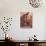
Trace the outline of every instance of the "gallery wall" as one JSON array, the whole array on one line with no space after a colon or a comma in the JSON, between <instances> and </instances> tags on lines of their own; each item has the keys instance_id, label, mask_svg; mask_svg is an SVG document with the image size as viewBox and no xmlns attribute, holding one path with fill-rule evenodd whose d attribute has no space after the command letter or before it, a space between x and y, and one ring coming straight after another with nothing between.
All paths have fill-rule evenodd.
<instances>
[{"instance_id":1,"label":"gallery wall","mask_svg":"<svg viewBox=\"0 0 46 46\"><path fill-rule=\"evenodd\" d=\"M46 12L45 14L46 11L46 9L43 3L43 7L35 8L34 8L30 5L28 0L0 0L0 18L1 20L4 16L7 17L12 17L12 24L9 31L8 30L8 34L12 35L15 39L16 37L16 40L28 40L29 38L30 36L30 38L33 37L34 33L37 37L37 39L42 40L44 40L46 36L44 35L46 34L45 31L46 29L43 27L46 27L45 24L45 20L46 22L45 18ZM27 12L25 11L29 12L27 11L31 12L30 11L32 12L32 18L33 16L32 21L32 28L21 28L20 25L20 15L21 17L20 12L24 12L22 11ZM3 37L4 34L2 30L0 28L0 39L4 39L4 35Z\"/></svg>"}]
</instances>

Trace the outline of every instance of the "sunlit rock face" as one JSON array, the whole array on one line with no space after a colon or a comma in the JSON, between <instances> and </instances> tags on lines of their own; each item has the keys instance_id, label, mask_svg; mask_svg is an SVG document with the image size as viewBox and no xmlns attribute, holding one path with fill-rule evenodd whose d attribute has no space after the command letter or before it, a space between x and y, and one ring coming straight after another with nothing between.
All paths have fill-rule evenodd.
<instances>
[{"instance_id":1,"label":"sunlit rock face","mask_svg":"<svg viewBox=\"0 0 46 46\"><path fill-rule=\"evenodd\" d=\"M31 7L37 8L41 5L42 1L43 0L29 0L29 3L33 6Z\"/></svg>"}]
</instances>

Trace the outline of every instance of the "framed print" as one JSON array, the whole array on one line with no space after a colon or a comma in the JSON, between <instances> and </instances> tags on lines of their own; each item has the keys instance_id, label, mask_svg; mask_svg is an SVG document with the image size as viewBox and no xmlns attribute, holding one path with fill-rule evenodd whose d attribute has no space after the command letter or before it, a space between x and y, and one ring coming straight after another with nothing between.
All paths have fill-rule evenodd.
<instances>
[{"instance_id":1,"label":"framed print","mask_svg":"<svg viewBox=\"0 0 46 46\"><path fill-rule=\"evenodd\" d=\"M30 12L21 12L20 21L20 27L25 27L23 28L27 27L30 28L28 27L32 28L32 13Z\"/></svg>"}]
</instances>

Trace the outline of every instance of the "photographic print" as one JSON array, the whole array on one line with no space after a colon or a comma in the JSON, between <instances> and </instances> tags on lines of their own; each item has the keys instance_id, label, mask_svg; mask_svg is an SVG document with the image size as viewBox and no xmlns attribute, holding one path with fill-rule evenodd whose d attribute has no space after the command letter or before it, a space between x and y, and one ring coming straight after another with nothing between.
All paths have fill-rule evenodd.
<instances>
[{"instance_id":1,"label":"photographic print","mask_svg":"<svg viewBox=\"0 0 46 46\"><path fill-rule=\"evenodd\" d=\"M32 13L30 12L21 12L20 21L20 27L28 27L32 28Z\"/></svg>"}]
</instances>

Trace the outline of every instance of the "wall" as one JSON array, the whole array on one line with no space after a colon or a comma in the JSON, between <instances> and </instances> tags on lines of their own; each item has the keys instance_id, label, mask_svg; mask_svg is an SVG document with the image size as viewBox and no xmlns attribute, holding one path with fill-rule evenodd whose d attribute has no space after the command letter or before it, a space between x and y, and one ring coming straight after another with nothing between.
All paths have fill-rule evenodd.
<instances>
[{"instance_id":1,"label":"wall","mask_svg":"<svg viewBox=\"0 0 46 46\"><path fill-rule=\"evenodd\" d=\"M45 26L44 31L45 29L44 34L44 39L46 39L46 14L45 16L45 24L44 24Z\"/></svg>"},{"instance_id":2,"label":"wall","mask_svg":"<svg viewBox=\"0 0 46 46\"><path fill-rule=\"evenodd\" d=\"M45 7L41 7L39 8L35 8L31 7L28 0L0 0L0 18L4 16L8 17L6 16L11 17L13 17L13 20L12 25L10 31L7 32L9 33L18 40L26 40L30 38L28 37L32 37L35 33L37 35L37 39L42 40L46 39L45 38L44 34L45 32L44 33L45 27L44 29L45 25L45 17L46 13L44 12L46 12L46 8L43 8L46 7L44 5L43 3L43 6ZM31 28L23 29L25 28L20 28L20 12L22 11L32 11L33 15L33 20L32 18L33 24L32 23L33 26L31 30ZM0 32L0 36L1 34L0 39L4 39L4 37L2 37L2 32L4 34L1 30Z\"/></svg>"}]
</instances>

